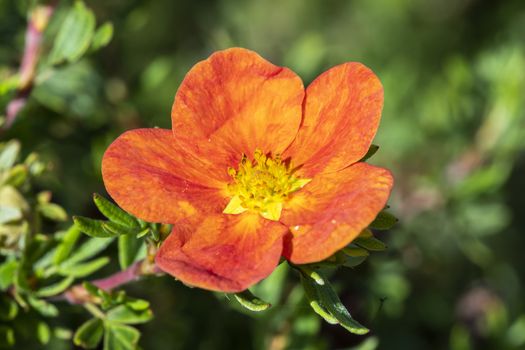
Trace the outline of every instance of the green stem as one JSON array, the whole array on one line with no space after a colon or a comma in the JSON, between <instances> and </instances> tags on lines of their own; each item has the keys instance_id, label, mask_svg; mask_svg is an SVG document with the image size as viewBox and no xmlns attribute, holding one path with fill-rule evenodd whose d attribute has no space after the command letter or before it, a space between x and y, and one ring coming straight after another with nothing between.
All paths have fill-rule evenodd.
<instances>
[{"instance_id":1,"label":"green stem","mask_svg":"<svg viewBox=\"0 0 525 350\"><path fill-rule=\"evenodd\" d=\"M85 302L84 306L92 315L98 318L103 319L105 318L105 314L95 305L92 303L88 303L90 302L86 303Z\"/></svg>"}]
</instances>

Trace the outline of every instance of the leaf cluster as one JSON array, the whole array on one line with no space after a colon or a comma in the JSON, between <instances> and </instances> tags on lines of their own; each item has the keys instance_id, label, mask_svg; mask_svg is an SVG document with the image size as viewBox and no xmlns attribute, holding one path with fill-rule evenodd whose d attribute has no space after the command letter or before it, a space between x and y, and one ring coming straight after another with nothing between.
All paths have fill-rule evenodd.
<instances>
[{"instance_id":1,"label":"leaf cluster","mask_svg":"<svg viewBox=\"0 0 525 350\"><path fill-rule=\"evenodd\" d=\"M32 185L43 173L48 166L32 153L22 162L18 162L20 145L16 140L0 144L0 256L2 260L0 267L0 345L9 347L35 339L43 345L54 339L71 339L73 332L67 328L50 326L48 319L56 318L61 312L57 304L67 300L67 294L74 286L75 281L83 281L107 266L112 259L104 251L118 238L120 268L124 269L146 256L146 240L152 242L159 237L158 225L142 223L99 195L94 196L95 202L102 212L114 221L107 221L108 225L114 224L118 233L107 234L105 239L82 236L82 230L98 221L89 219L81 220L85 225L76 223L54 233L43 233L44 228L64 225L68 218L64 209L51 201L51 193L47 191L35 193ZM146 322L152 315L148 302L128 297L122 292L110 293L86 283L85 288L94 298L86 308L91 311L99 305L102 309L99 319L103 324L105 336L104 345L109 349L119 348L126 349L135 347L141 333L128 325ZM77 331L75 340L84 345L82 332ZM82 329L93 329L85 324ZM131 232L133 227L142 229ZM100 321L91 321L92 326Z\"/></svg>"},{"instance_id":2,"label":"leaf cluster","mask_svg":"<svg viewBox=\"0 0 525 350\"><path fill-rule=\"evenodd\" d=\"M330 257L322 261L316 263L301 265L289 264L299 273L304 293L312 309L326 321L331 324L339 324L350 332L359 335L368 333L368 329L352 318L351 314L341 302L336 292L322 270L342 267L347 268L353 268L363 263L369 257L370 253L383 251L388 247L382 241L375 237L370 229L365 229L353 242ZM251 291L247 290L233 295L241 306L248 310L257 312L266 310L272 305L249 292ZM393 227L398 221L392 214L383 210L369 226L377 230L387 230Z\"/></svg>"},{"instance_id":3,"label":"leaf cluster","mask_svg":"<svg viewBox=\"0 0 525 350\"><path fill-rule=\"evenodd\" d=\"M153 316L152 312L147 301L140 299L129 298L123 291L116 293L110 293L99 288L92 284L86 282L83 287L95 298L100 301L101 309L93 304L86 304L86 309L91 312L94 317L82 324L75 333L74 340L75 345L88 349L96 348L103 341L103 350L117 349L130 350L137 348L140 336L140 332L135 328L129 325L141 324L151 320Z\"/></svg>"}]
</instances>

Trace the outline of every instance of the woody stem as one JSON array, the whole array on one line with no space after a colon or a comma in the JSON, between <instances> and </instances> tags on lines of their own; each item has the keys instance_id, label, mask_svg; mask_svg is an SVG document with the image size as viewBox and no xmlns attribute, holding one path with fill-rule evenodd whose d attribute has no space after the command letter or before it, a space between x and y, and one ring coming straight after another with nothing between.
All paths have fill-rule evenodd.
<instances>
[{"instance_id":1,"label":"woody stem","mask_svg":"<svg viewBox=\"0 0 525 350\"><path fill-rule=\"evenodd\" d=\"M40 56L40 52L44 31L54 11L54 4L50 5L37 6L32 12L26 30L24 51L19 71L19 80L18 89L14 97L7 106L6 111L6 121L3 129L9 129L17 117L20 111L25 105L32 89L36 71L37 64Z\"/></svg>"},{"instance_id":2,"label":"woody stem","mask_svg":"<svg viewBox=\"0 0 525 350\"><path fill-rule=\"evenodd\" d=\"M142 277L147 275L158 274L162 272L160 269L147 258L142 260L141 260L134 263L124 270L123 270L104 278L92 281L92 284L101 289L108 291L140 279ZM77 284L69 289L57 298L60 299L64 299L73 304L79 304L93 302L93 297L86 290L82 284Z\"/></svg>"}]
</instances>

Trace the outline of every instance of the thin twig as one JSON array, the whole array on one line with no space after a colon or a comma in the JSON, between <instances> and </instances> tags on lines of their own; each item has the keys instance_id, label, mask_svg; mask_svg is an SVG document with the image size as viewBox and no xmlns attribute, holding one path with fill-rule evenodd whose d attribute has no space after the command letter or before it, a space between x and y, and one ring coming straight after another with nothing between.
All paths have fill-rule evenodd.
<instances>
[{"instance_id":1,"label":"thin twig","mask_svg":"<svg viewBox=\"0 0 525 350\"><path fill-rule=\"evenodd\" d=\"M43 38L43 33L54 11L55 5L45 5L37 6L32 12L30 16L26 31L24 51L19 71L19 84L17 92L14 98L8 104L6 110L6 122L2 129L9 129L16 119L20 111L25 105L32 89L36 71L37 64L40 57L41 46Z\"/></svg>"},{"instance_id":2,"label":"thin twig","mask_svg":"<svg viewBox=\"0 0 525 350\"><path fill-rule=\"evenodd\" d=\"M126 269L104 278L92 281L91 283L101 289L108 291L132 282L139 280L141 277L149 275L158 274L162 272L150 259L145 259L134 263ZM54 298L56 300L66 300L72 304L82 304L88 302L94 302L94 297L86 290L82 284L77 284L69 289L61 295Z\"/></svg>"}]
</instances>

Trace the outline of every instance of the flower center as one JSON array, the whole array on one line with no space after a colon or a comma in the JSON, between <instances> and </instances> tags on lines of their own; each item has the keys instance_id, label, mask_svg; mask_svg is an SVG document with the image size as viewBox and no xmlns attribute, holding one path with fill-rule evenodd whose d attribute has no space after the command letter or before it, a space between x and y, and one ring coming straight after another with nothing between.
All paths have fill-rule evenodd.
<instances>
[{"instance_id":1,"label":"flower center","mask_svg":"<svg viewBox=\"0 0 525 350\"><path fill-rule=\"evenodd\" d=\"M249 160L244 154L237 170L229 167L228 172L234 181L227 186L232 198L222 213L229 214L239 214L245 211L251 211L259 213L263 217L270 220L278 221L280 217L284 201L287 199L288 195L298 190L312 180L308 179L302 179L294 176L293 171L289 163L283 162L279 154L273 158L268 155L263 154L261 150L257 149L254 153L253 161Z\"/></svg>"}]
</instances>

